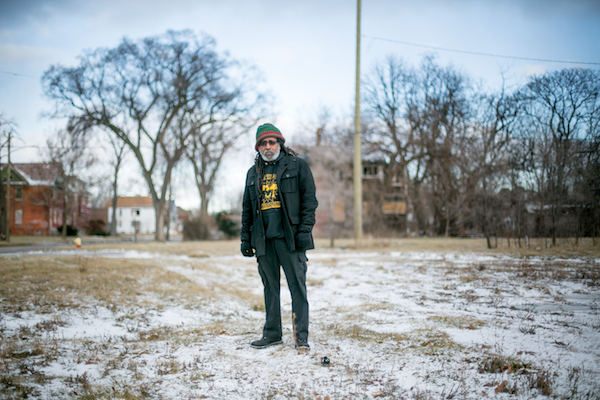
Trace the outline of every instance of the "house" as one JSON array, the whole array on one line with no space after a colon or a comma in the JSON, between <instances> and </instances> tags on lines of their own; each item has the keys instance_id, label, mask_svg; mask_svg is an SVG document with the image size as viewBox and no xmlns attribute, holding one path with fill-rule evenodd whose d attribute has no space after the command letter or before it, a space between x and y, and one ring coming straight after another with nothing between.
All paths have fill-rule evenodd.
<instances>
[{"instance_id":1,"label":"house","mask_svg":"<svg viewBox=\"0 0 600 400\"><path fill-rule=\"evenodd\" d=\"M318 146L295 146L300 156L309 163L315 182L319 206L316 211L316 223L313 229L313 234L318 237L352 237L354 230L353 154L336 146L321 145L317 139ZM392 169L378 155L371 155L362 159L363 215L363 225L366 233L378 235L401 234L409 234L411 213L408 199L407 180L401 168Z\"/></svg>"},{"instance_id":2,"label":"house","mask_svg":"<svg viewBox=\"0 0 600 400\"><path fill-rule=\"evenodd\" d=\"M319 205L315 213L316 222L312 232L315 237L351 237L353 230L353 198L351 154L347 154L332 146L320 145L316 146L293 146L298 152L300 157L306 160L310 167L315 182L317 198Z\"/></svg>"},{"instance_id":3,"label":"house","mask_svg":"<svg viewBox=\"0 0 600 400\"><path fill-rule=\"evenodd\" d=\"M151 234L155 232L156 226L156 219L154 206L150 197L135 196L135 197L117 197L116 214L117 234ZM104 204L103 208L107 208L107 216L109 224L112 220L113 209L112 204L112 199L108 199Z\"/></svg>"},{"instance_id":4,"label":"house","mask_svg":"<svg viewBox=\"0 0 600 400\"><path fill-rule=\"evenodd\" d=\"M82 182L75 177L67 176L59 163L11 163L10 185L10 234L16 236L32 235L43 236L57 234L64 221L67 225L80 230L86 228L89 220L89 194L84 190ZM7 166L3 164L0 168L4 195L6 195L7 181Z\"/></svg>"}]
</instances>

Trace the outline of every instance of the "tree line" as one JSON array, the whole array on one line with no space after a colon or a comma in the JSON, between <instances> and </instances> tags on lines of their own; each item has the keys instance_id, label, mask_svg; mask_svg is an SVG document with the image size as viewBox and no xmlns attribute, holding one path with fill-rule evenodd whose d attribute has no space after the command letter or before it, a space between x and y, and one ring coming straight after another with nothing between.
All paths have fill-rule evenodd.
<instances>
[{"instance_id":1,"label":"tree line","mask_svg":"<svg viewBox=\"0 0 600 400\"><path fill-rule=\"evenodd\" d=\"M514 238L518 244L530 237L548 237L555 245L557 237L598 237L600 225L600 74L596 70L577 68L565 69L530 77L524 84L491 92L474 83L469 76L453 67L440 65L433 56L426 56L416 68L397 57L389 56L385 61L378 63L362 82L363 153L366 159L376 160L384 167L381 189L385 193L400 176L407 192L409 231L434 235L485 235L491 248L491 239L499 235ZM349 152L353 131L347 123L328 124L325 116L320 125L325 141ZM384 221L374 219L364 230L379 233Z\"/></svg>"},{"instance_id":2,"label":"tree line","mask_svg":"<svg viewBox=\"0 0 600 400\"><path fill-rule=\"evenodd\" d=\"M530 77L526 83L491 93L455 67L440 65L433 56L426 56L416 68L391 55L362 78L363 155L383 165L382 190L402 180L408 204L406 221L411 231L431 235L486 235L490 247L492 237L502 235L519 240L534 236L547 238L598 236L600 213L600 76L597 70L572 68ZM47 140L47 157L68 167L68 175L86 168L98 154L92 143L105 143L109 153L100 156L112 168L112 194L114 210L123 160L128 154L135 158L156 210L156 240L164 240L164 221L174 168L183 163L190 165L200 200L199 221L208 222L208 205L224 155L263 118L271 112L272 98L261 86L262 78L254 66L239 62L226 53L217 53L215 39L188 31L172 31L134 41L125 38L116 48L102 48L82 53L76 66L51 65L42 77L43 90L54 106L49 117L66 120L65 128ZM319 116L320 135L324 144L334 145L341 152L351 154L353 127L346 121L332 123L327 111ZM349 178L340 162L349 158L334 156L326 170L338 169L329 181ZM373 220L366 230L375 234L382 221Z\"/></svg>"}]
</instances>

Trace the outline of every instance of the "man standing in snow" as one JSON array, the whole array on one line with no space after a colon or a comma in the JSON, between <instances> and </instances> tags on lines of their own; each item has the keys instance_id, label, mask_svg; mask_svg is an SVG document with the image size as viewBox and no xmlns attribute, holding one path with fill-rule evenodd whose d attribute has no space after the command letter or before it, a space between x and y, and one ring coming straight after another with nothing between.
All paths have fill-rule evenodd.
<instances>
[{"instance_id":1,"label":"man standing in snow","mask_svg":"<svg viewBox=\"0 0 600 400\"><path fill-rule=\"evenodd\" d=\"M272 124L264 124L257 128L255 151L257 152L254 165L247 173L243 202L241 237L241 252L246 257L256 256L258 261L258 269L263 283L266 319L261 339L251 343L252 347L259 349L282 343L282 334L280 300L280 267L283 268L292 298L292 317L296 348L301 352L309 351L308 336L309 317L306 284L306 250L314 248L312 229L315 223L315 213L318 203L316 198L314 180L308 164L290 149L285 147L285 140L280 131Z\"/></svg>"}]
</instances>

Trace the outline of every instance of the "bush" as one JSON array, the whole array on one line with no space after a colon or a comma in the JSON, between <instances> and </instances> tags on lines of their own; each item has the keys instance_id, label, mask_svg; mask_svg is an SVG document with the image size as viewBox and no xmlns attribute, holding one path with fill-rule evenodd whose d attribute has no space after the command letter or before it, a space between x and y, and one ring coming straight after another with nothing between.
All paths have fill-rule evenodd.
<instances>
[{"instance_id":1,"label":"bush","mask_svg":"<svg viewBox=\"0 0 600 400\"><path fill-rule=\"evenodd\" d=\"M201 240L205 240L210 239L210 221L202 221L199 216L193 216L184 222L183 227L183 240L186 241Z\"/></svg>"},{"instance_id":2,"label":"bush","mask_svg":"<svg viewBox=\"0 0 600 400\"><path fill-rule=\"evenodd\" d=\"M88 234L90 235L103 236L107 236L110 234L106 231L105 226L105 222L101 220L90 220L88 226Z\"/></svg>"},{"instance_id":3,"label":"bush","mask_svg":"<svg viewBox=\"0 0 600 400\"><path fill-rule=\"evenodd\" d=\"M66 235L69 236L77 236L78 234L78 229L74 228L70 225L67 225L66 228ZM58 229L58 231L61 235L63 231L63 226L59 226Z\"/></svg>"},{"instance_id":4,"label":"bush","mask_svg":"<svg viewBox=\"0 0 600 400\"><path fill-rule=\"evenodd\" d=\"M227 239L232 239L240 235L240 228L238 224L235 220L234 217L227 212L222 211L216 214L216 220L219 230L224 234Z\"/></svg>"}]
</instances>

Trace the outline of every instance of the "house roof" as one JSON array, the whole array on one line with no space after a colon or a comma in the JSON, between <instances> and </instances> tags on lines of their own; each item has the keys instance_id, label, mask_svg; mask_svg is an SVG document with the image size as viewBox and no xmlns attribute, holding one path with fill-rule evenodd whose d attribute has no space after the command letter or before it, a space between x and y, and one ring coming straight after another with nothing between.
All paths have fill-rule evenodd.
<instances>
[{"instance_id":1,"label":"house roof","mask_svg":"<svg viewBox=\"0 0 600 400\"><path fill-rule=\"evenodd\" d=\"M33 186L54 186L62 177L62 170L60 164L52 163L11 163L11 169L23 179L26 184Z\"/></svg>"},{"instance_id":2,"label":"house roof","mask_svg":"<svg viewBox=\"0 0 600 400\"><path fill-rule=\"evenodd\" d=\"M138 196L133 197L117 197L117 207L153 207L152 201L150 197ZM112 199L108 199L103 203L103 208L107 208L112 207Z\"/></svg>"}]
</instances>

